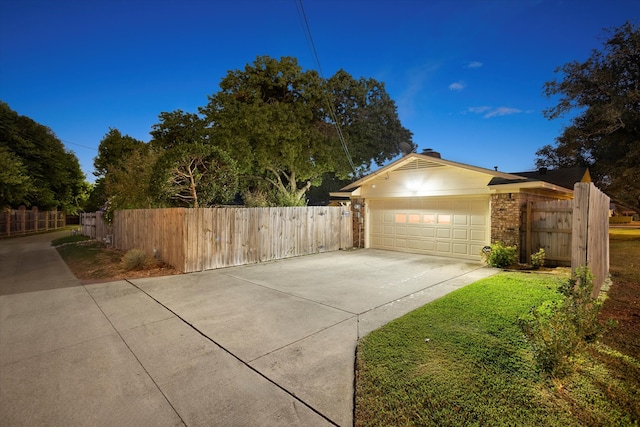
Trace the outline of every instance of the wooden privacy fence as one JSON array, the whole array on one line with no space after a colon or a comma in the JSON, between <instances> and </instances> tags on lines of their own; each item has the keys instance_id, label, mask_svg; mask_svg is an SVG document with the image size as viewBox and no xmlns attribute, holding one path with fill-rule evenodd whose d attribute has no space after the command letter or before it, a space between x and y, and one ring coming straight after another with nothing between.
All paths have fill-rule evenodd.
<instances>
[{"instance_id":1,"label":"wooden privacy fence","mask_svg":"<svg viewBox=\"0 0 640 427\"><path fill-rule=\"evenodd\" d=\"M597 295L609 272L609 198L591 183L576 183L574 187L574 198L570 200L535 202L528 202L523 212L523 218L525 234L523 241L527 262L530 256L540 248L544 248L549 264L571 266L574 271L579 267L588 266L594 277L594 294Z\"/></svg>"},{"instance_id":2,"label":"wooden privacy fence","mask_svg":"<svg viewBox=\"0 0 640 427\"><path fill-rule=\"evenodd\" d=\"M275 208L210 208L188 209L183 208L127 210L116 211L112 230L104 229L101 235L97 223L102 221L97 217L95 226L87 225L86 230L95 234L85 234L100 240L111 239L114 246L121 250L140 249L159 258L183 272L192 272L273 260L352 247L352 225L348 207L279 207Z\"/></svg>"},{"instance_id":3,"label":"wooden privacy fence","mask_svg":"<svg viewBox=\"0 0 640 427\"><path fill-rule=\"evenodd\" d=\"M0 212L0 237L5 237L35 233L60 229L66 227L66 216L63 212L55 210L49 211L39 211L36 206L27 211L24 206L17 210L5 210Z\"/></svg>"},{"instance_id":4,"label":"wooden privacy fence","mask_svg":"<svg viewBox=\"0 0 640 427\"><path fill-rule=\"evenodd\" d=\"M113 233L113 229L102 217L104 212L83 213L80 214L80 224L81 234L88 237L105 242L110 245L113 243L111 241Z\"/></svg>"}]
</instances>

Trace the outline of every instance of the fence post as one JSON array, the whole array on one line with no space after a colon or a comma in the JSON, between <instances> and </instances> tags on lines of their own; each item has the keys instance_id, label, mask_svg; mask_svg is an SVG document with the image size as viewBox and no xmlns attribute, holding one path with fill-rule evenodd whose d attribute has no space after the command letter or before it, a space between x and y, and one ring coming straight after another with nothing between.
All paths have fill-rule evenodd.
<instances>
[{"instance_id":1,"label":"fence post","mask_svg":"<svg viewBox=\"0 0 640 427\"><path fill-rule=\"evenodd\" d=\"M571 264L573 272L579 267L587 265L588 223L589 194L588 187L577 183L574 187L573 212L572 217L572 239Z\"/></svg>"},{"instance_id":2,"label":"fence post","mask_svg":"<svg viewBox=\"0 0 640 427\"><path fill-rule=\"evenodd\" d=\"M6 235L9 236L11 235L11 225L12 211L9 209L5 209L3 213L6 215Z\"/></svg>"}]
</instances>

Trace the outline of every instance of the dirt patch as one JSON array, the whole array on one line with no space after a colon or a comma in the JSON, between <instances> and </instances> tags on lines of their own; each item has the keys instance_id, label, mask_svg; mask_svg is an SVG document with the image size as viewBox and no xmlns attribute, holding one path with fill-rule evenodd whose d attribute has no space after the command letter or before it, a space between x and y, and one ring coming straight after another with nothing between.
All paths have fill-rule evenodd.
<instances>
[{"instance_id":1,"label":"dirt patch","mask_svg":"<svg viewBox=\"0 0 640 427\"><path fill-rule=\"evenodd\" d=\"M56 248L74 275L84 284L98 283L117 280L164 276L180 274L175 268L161 261L157 261L141 270L127 270L123 265L122 260L124 252L111 248L107 248L101 243L94 241L66 244Z\"/></svg>"},{"instance_id":2,"label":"dirt patch","mask_svg":"<svg viewBox=\"0 0 640 427\"><path fill-rule=\"evenodd\" d=\"M605 320L610 319L615 321L616 325L605 334L602 339L606 344L628 355L636 355L640 354L640 283L630 281L618 280L614 277L613 284L607 293L607 297L601 311L601 319Z\"/></svg>"}]
</instances>

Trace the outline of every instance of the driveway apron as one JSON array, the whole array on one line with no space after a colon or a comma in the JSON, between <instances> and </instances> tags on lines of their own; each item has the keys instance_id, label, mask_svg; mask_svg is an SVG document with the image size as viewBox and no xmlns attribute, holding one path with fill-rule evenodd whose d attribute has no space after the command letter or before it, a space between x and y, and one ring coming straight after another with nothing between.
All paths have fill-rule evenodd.
<instances>
[{"instance_id":1,"label":"driveway apron","mask_svg":"<svg viewBox=\"0 0 640 427\"><path fill-rule=\"evenodd\" d=\"M161 425L350 426L353 422L354 359L357 340L385 323L453 290L496 272L478 264L418 255L369 250L331 252L279 261L175 276L120 281L82 286L73 276L49 242L63 233L52 234L0 241L0 417L5 425Z\"/></svg>"}]
</instances>

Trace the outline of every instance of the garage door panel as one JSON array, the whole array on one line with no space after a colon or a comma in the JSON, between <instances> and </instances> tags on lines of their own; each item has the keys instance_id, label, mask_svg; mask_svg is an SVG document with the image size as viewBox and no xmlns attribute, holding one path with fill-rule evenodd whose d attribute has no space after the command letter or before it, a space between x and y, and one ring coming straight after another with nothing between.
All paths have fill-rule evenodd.
<instances>
[{"instance_id":1,"label":"garage door panel","mask_svg":"<svg viewBox=\"0 0 640 427\"><path fill-rule=\"evenodd\" d=\"M487 241L487 232L484 230L476 230L472 229L471 231L470 229L470 240L474 242L479 242L477 241L483 242Z\"/></svg>"},{"instance_id":2,"label":"garage door panel","mask_svg":"<svg viewBox=\"0 0 640 427\"><path fill-rule=\"evenodd\" d=\"M407 246L409 249L418 250L422 249L422 241L419 239L413 239L409 238L408 240L407 238Z\"/></svg>"},{"instance_id":3,"label":"garage door panel","mask_svg":"<svg viewBox=\"0 0 640 427\"><path fill-rule=\"evenodd\" d=\"M472 255L480 256L481 252L482 254L482 249L483 249L485 245L480 245L472 244L468 246L470 250L469 254Z\"/></svg>"},{"instance_id":4,"label":"garage door panel","mask_svg":"<svg viewBox=\"0 0 640 427\"><path fill-rule=\"evenodd\" d=\"M436 235L436 231L435 227L425 227L424 229L423 227L422 233L423 237L428 238L434 238Z\"/></svg>"},{"instance_id":5,"label":"garage door panel","mask_svg":"<svg viewBox=\"0 0 640 427\"><path fill-rule=\"evenodd\" d=\"M436 244L436 251L445 254L447 254L451 252L451 242L447 241L437 241Z\"/></svg>"},{"instance_id":6,"label":"garage door panel","mask_svg":"<svg viewBox=\"0 0 640 427\"><path fill-rule=\"evenodd\" d=\"M453 218L453 224L456 225L461 225L465 226L468 225L469 220L468 215L456 214Z\"/></svg>"},{"instance_id":7,"label":"garage door panel","mask_svg":"<svg viewBox=\"0 0 640 427\"><path fill-rule=\"evenodd\" d=\"M457 228L453 230L453 239L462 240L468 240L469 232L469 231L470 230Z\"/></svg>"},{"instance_id":8,"label":"garage door panel","mask_svg":"<svg viewBox=\"0 0 640 427\"><path fill-rule=\"evenodd\" d=\"M386 249L455 257L479 260L481 248L488 244L489 228L489 198L460 197L454 198L426 197L422 198L376 200L369 203L371 220L370 233L371 247Z\"/></svg>"},{"instance_id":9,"label":"garage door panel","mask_svg":"<svg viewBox=\"0 0 640 427\"><path fill-rule=\"evenodd\" d=\"M407 248L407 239L400 238L396 238L394 242L394 246L398 249L403 249Z\"/></svg>"},{"instance_id":10,"label":"garage door panel","mask_svg":"<svg viewBox=\"0 0 640 427\"><path fill-rule=\"evenodd\" d=\"M407 236L414 237L420 237L422 234L422 228L417 226L409 226L411 227L407 227Z\"/></svg>"},{"instance_id":11,"label":"garage door panel","mask_svg":"<svg viewBox=\"0 0 640 427\"><path fill-rule=\"evenodd\" d=\"M468 254L469 246L466 244L462 244L454 243L452 246L453 253L457 254L458 255L466 255Z\"/></svg>"},{"instance_id":12,"label":"garage door panel","mask_svg":"<svg viewBox=\"0 0 640 427\"><path fill-rule=\"evenodd\" d=\"M438 228L436 231L436 235L438 238L449 239L451 238L451 229L447 228Z\"/></svg>"},{"instance_id":13,"label":"garage door panel","mask_svg":"<svg viewBox=\"0 0 640 427\"><path fill-rule=\"evenodd\" d=\"M470 218L470 225L473 226L486 226L487 224L487 217L483 215L471 215Z\"/></svg>"}]
</instances>

